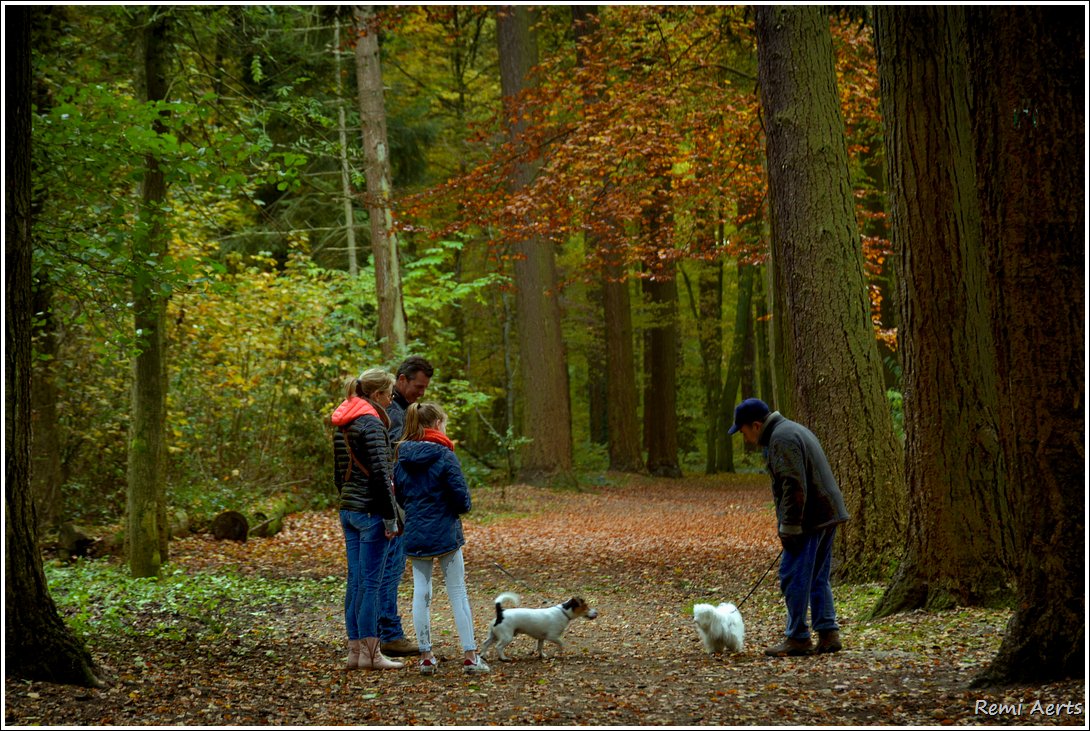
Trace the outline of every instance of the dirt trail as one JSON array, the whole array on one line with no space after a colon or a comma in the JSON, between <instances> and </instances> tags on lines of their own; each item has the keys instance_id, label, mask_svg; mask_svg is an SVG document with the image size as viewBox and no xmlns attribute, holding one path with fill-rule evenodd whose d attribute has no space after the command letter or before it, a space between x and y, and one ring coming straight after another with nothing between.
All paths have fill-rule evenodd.
<instances>
[{"instance_id":1,"label":"dirt trail","mask_svg":"<svg viewBox=\"0 0 1090 731\"><path fill-rule=\"evenodd\" d=\"M645 478L588 492L557 492L522 486L477 490L474 515L465 521L467 576L479 642L483 641L496 593L515 590L527 606L556 603L578 593L600 610L598 620L573 622L566 635L567 652L544 660L533 657L534 643L523 636L508 648L513 663L492 662L492 674L467 678L453 660L459 654L449 606L439 580L432 611L436 653L450 658L434 677L421 677L412 665L401 671L344 673L337 669L344 639L341 606L272 606L259 618L237 618L249 630L215 642L135 642L129 638L102 637L90 648L112 682L106 690L91 690L6 679L5 725L637 725L1085 725L1084 681L986 691L968 690L968 683L999 646L1006 614L964 609L935 615L916 613L873 624L862 619L877 587L836 587L845 651L831 656L778 659L764 658L761 648L778 641L784 619L773 570L741 610L746 622L746 650L734 656L711 657L704 653L686 612L695 601L739 601L767 569L778 551L766 482L760 477L731 476L666 482ZM294 515L283 534L238 545L197 536L177 543L173 562L189 571L237 571L316 579L344 574L343 544L334 511ZM411 577L402 583L403 623L411 633Z\"/></svg>"}]
</instances>

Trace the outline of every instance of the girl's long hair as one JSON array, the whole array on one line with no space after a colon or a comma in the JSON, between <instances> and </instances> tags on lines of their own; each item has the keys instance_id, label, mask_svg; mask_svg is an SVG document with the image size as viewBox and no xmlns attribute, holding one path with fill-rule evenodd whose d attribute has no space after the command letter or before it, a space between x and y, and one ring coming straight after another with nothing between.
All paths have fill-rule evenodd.
<instances>
[{"instance_id":1,"label":"girl's long hair","mask_svg":"<svg viewBox=\"0 0 1090 731\"><path fill-rule=\"evenodd\" d=\"M441 407L435 402L417 402L410 405L406 411L402 439L398 442L397 449L404 441L423 441L425 429L436 427L441 422L447 419L447 415Z\"/></svg>"}]
</instances>

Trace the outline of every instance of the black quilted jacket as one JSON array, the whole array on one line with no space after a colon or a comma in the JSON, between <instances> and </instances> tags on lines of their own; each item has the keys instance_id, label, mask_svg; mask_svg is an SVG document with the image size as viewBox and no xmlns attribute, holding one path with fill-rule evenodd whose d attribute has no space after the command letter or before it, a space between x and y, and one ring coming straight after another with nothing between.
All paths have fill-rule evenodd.
<instances>
[{"instance_id":1,"label":"black quilted jacket","mask_svg":"<svg viewBox=\"0 0 1090 731\"><path fill-rule=\"evenodd\" d=\"M378 515L387 520L394 519L391 449L388 433L377 411L372 405L361 399L354 399L357 403L347 402L333 414L334 480L339 493L341 509ZM345 439L346 432L356 457L370 473L366 475L350 458Z\"/></svg>"}]
</instances>

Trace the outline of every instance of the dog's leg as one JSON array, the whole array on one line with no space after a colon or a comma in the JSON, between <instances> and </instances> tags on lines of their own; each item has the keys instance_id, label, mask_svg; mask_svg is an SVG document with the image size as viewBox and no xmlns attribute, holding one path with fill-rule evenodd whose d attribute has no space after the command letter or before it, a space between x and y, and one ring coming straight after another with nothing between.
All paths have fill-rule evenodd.
<instances>
[{"instance_id":1,"label":"dog's leg","mask_svg":"<svg viewBox=\"0 0 1090 731\"><path fill-rule=\"evenodd\" d=\"M511 640L504 641L502 640L498 640L495 646L497 655L501 661L507 662L511 661L509 657L505 654L505 647L509 644Z\"/></svg>"}]
</instances>

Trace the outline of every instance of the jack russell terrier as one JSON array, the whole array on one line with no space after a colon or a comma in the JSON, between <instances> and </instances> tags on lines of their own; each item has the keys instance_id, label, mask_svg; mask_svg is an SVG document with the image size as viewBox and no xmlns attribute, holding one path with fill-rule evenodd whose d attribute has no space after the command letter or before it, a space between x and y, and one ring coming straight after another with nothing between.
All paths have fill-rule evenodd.
<instances>
[{"instance_id":1,"label":"jack russell terrier","mask_svg":"<svg viewBox=\"0 0 1090 731\"><path fill-rule=\"evenodd\" d=\"M503 593L496 597L496 619L491 625L488 638L481 647L480 652L482 656L493 646L501 660L510 661L504 652L505 647L513 641L516 635L525 634L537 639L537 654L544 659L543 647L545 640L554 643L562 650L564 646L561 637L570 622L579 617L593 619L597 617L597 610L593 608L581 597L574 597L561 604L546 608L519 608L519 596L513 593ZM511 602L511 609L503 607L506 602Z\"/></svg>"}]
</instances>

